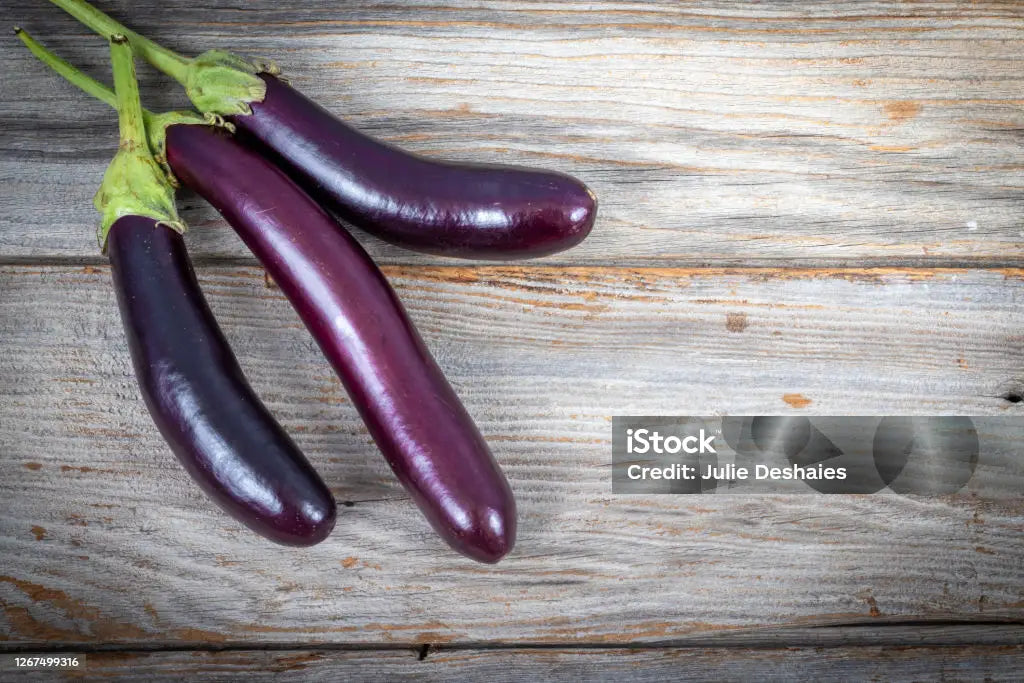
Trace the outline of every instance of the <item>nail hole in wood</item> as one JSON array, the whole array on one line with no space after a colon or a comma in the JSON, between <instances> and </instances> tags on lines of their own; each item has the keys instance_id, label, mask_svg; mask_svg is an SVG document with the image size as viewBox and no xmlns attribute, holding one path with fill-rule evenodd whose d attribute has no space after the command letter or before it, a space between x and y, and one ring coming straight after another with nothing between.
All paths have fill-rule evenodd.
<instances>
[{"instance_id":1,"label":"nail hole in wood","mask_svg":"<svg viewBox=\"0 0 1024 683\"><path fill-rule=\"evenodd\" d=\"M1014 391L1010 391L1003 395L1003 399L1008 402L1015 404L1024 401L1024 396L1020 392Z\"/></svg>"},{"instance_id":2,"label":"nail hole in wood","mask_svg":"<svg viewBox=\"0 0 1024 683\"><path fill-rule=\"evenodd\" d=\"M425 660L428 654L430 646L429 644L424 644L419 647L418 652L418 661L422 661Z\"/></svg>"}]
</instances>

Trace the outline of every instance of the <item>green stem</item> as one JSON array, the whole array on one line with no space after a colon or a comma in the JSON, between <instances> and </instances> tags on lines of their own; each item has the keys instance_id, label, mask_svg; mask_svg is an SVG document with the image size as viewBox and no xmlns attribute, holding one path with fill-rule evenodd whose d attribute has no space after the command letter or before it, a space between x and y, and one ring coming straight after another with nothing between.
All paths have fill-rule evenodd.
<instances>
[{"instance_id":1,"label":"green stem","mask_svg":"<svg viewBox=\"0 0 1024 683\"><path fill-rule=\"evenodd\" d=\"M190 60L132 31L83 0L51 0L51 2L74 17L86 26L101 35L108 36L119 34L125 36L131 44L134 51L141 57L182 84L186 83L188 67Z\"/></svg>"},{"instance_id":2,"label":"green stem","mask_svg":"<svg viewBox=\"0 0 1024 683\"><path fill-rule=\"evenodd\" d=\"M120 142L121 148L133 149L147 145L145 128L132 49L127 38L122 35L116 35L111 38L111 59L114 81L116 104L119 120Z\"/></svg>"},{"instance_id":3,"label":"green stem","mask_svg":"<svg viewBox=\"0 0 1024 683\"><path fill-rule=\"evenodd\" d=\"M252 103L262 102L266 94L266 84L258 75L262 73L276 75L280 71L271 63L255 63L221 50L210 50L192 59L185 58L130 30L95 8L84 0L51 0L52 3L69 13L89 28L103 35L120 34L127 38L136 54L176 80L184 86L191 101L200 112L226 117L252 114Z\"/></svg>"},{"instance_id":4,"label":"green stem","mask_svg":"<svg viewBox=\"0 0 1024 683\"><path fill-rule=\"evenodd\" d=\"M112 107L117 108L116 97L114 91L84 73L43 46L20 27L15 27L14 32L33 55L64 78L93 97L102 101Z\"/></svg>"},{"instance_id":5,"label":"green stem","mask_svg":"<svg viewBox=\"0 0 1024 683\"><path fill-rule=\"evenodd\" d=\"M102 216L98 233L99 244L104 250L109 231L120 218L127 216L142 216L151 218L159 224L183 233L186 229L176 213L173 186L152 155L147 140L134 64L133 52L127 38L121 35L110 37L110 55L114 74L116 103L119 117L120 141L118 151L105 173L93 203Z\"/></svg>"}]
</instances>

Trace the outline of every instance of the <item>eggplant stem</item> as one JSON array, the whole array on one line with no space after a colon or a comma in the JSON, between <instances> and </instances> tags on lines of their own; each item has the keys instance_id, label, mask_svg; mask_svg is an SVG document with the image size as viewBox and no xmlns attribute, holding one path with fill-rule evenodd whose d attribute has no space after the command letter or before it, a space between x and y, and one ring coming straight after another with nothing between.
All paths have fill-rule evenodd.
<instances>
[{"instance_id":1,"label":"eggplant stem","mask_svg":"<svg viewBox=\"0 0 1024 683\"><path fill-rule=\"evenodd\" d=\"M120 147L134 150L139 146L148 146L134 62L134 56L131 45L125 36L118 34L110 37L110 50L117 110L119 119Z\"/></svg>"},{"instance_id":2,"label":"eggplant stem","mask_svg":"<svg viewBox=\"0 0 1024 683\"><path fill-rule=\"evenodd\" d=\"M107 237L114 224L121 218L127 216L144 216L154 219L158 224L183 233L187 228L177 215L174 198L174 190L165 172L154 159L147 136L134 65L134 54L127 37L113 34L110 38L110 57L114 77L116 104L118 113L120 141L118 152L106 170L101 185L94 198L94 204L102 216L97 236L101 249L105 249Z\"/></svg>"},{"instance_id":3,"label":"eggplant stem","mask_svg":"<svg viewBox=\"0 0 1024 683\"><path fill-rule=\"evenodd\" d=\"M103 35L122 34L129 40L136 54L181 84L195 107L202 112L224 116L247 115L252 113L251 103L262 102L266 94L266 83L259 77L260 69L245 59L222 50L210 50L190 59L177 54L132 31L101 12L84 0L50 0L54 4L67 12L89 28Z\"/></svg>"},{"instance_id":4,"label":"eggplant stem","mask_svg":"<svg viewBox=\"0 0 1024 683\"><path fill-rule=\"evenodd\" d=\"M46 48L21 28L15 28L15 33L32 54L62 77L88 94L112 107L117 108L116 96L113 90L87 75L74 66Z\"/></svg>"},{"instance_id":5,"label":"eggplant stem","mask_svg":"<svg viewBox=\"0 0 1024 683\"><path fill-rule=\"evenodd\" d=\"M110 36L119 33L127 38L136 54L183 85L186 83L189 64L191 60L129 29L83 0L50 0L53 4L62 9L86 26L101 35Z\"/></svg>"}]
</instances>

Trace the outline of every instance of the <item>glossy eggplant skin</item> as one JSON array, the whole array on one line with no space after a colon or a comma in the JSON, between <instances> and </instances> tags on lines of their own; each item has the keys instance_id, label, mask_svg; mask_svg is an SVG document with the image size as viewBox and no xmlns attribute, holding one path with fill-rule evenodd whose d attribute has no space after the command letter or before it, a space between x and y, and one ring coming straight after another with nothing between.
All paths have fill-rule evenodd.
<instances>
[{"instance_id":1,"label":"glossy eggplant skin","mask_svg":"<svg viewBox=\"0 0 1024 683\"><path fill-rule=\"evenodd\" d=\"M259 75L268 85L265 99L251 103L252 114L233 116L231 122L275 152L276 160L346 221L391 243L417 251L457 257L507 260L543 256L573 247L588 235L596 217L597 199L585 185L567 174L515 166L454 163L434 160L411 154L358 132L284 82L268 74Z\"/></svg>"},{"instance_id":2,"label":"glossy eggplant skin","mask_svg":"<svg viewBox=\"0 0 1024 683\"><path fill-rule=\"evenodd\" d=\"M310 546L324 539L334 527L337 507L331 493L289 436L285 433L252 391L200 290L181 235L143 216L126 216L117 220L110 230L107 246L118 303L138 382L155 424L189 474L226 512L261 535L284 545Z\"/></svg>"},{"instance_id":3,"label":"glossy eggplant skin","mask_svg":"<svg viewBox=\"0 0 1024 683\"><path fill-rule=\"evenodd\" d=\"M225 217L286 295L340 377L369 430L394 472L436 531L452 548L480 562L495 563L514 547L517 509L509 486L480 433L410 321L394 291L364 250L330 215L280 169L223 131L196 125L177 125L167 128L167 160L177 179L200 194Z\"/></svg>"}]
</instances>

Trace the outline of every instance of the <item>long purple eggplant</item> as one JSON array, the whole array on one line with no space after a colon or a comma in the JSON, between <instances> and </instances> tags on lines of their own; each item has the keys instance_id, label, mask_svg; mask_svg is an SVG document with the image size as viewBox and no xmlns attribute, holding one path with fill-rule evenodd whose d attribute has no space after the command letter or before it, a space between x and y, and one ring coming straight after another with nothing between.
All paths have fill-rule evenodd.
<instances>
[{"instance_id":1,"label":"long purple eggplant","mask_svg":"<svg viewBox=\"0 0 1024 683\"><path fill-rule=\"evenodd\" d=\"M114 285L137 379L151 416L169 446L196 482L229 514L263 536L282 544L308 546L323 540L335 525L336 507L332 495L300 451L253 393L202 294L180 233L185 229L174 208L174 190L148 148L129 43L115 37L111 44L121 135L118 153L108 169L95 202L102 215L99 240L109 255ZM198 124L178 124L184 127L207 128Z\"/></svg>"},{"instance_id":2,"label":"long purple eggplant","mask_svg":"<svg viewBox=\"0 0 1024 683\"><path fill-rule=\"evenodd\" d=\"M593 193L577 179L562 173L514 166L447 162L412 154L372 138L348 126L276 76L276 66L248 62L225 51L211 51L189 60L131 31L82 0L50 0L100 33L120 32L127 35L137 53L180 82L199 111L225 117L273 151L276 159L315 195L326 200L339 215L351 223L387 241L417 251L467 258L514 259L547 255L575 246L589 234L596 216L597 202Z\"/></svg>"},{"instance_id":3,"label":"long purple eggplant","mask_svg":"<svg viewBox=\"0 0 1024 683\"><path fill-rule=\"evenodd\" d=\"M161 434L194 480L229 514L258 533L280 544L310 546L325 539L335 525L336 508L333 496L304 456L252 391L201 292L180 234L159 224L153 218L129 215L118 219L110 229L107 244L114 284L136 376L150 413Z\"/></svg>"},{"instance_id":4,"label":"long purple eggplant","mask_svg":"<svg viewBox=\"0 0 1024 683\"><path fill-rule=\"evenodd\" d=\"M363 249L324 210L278 168L222 130L202 126L174 125L167 128L167 159L176 176L212 204L234 228L285 293L335 369L395 474L436 530L454 549L481 562L497 562L513 548L516 528L515 503L509 485L478 430L424 344L387 281Z\"/></svg>"},{"instance_id":5,"label":"long purple eggplant","mask_svg":"<svg viewBox=\"0 0 1024 683\"><path fill-rule=\"evenodd\" d=\"M289 170L349 222L385 240L412 250L455 257L503 259L543 256L574 247L589 234L595 218L596 198L584 185L570 175L524 167L444 162L409 153L355 130L275 76L261 72L266 88L263 100L250 102L251 114L236 114L229 118L238 128L270 148Z\"/></svg>"},{"instance_id":6,"label":"long purple eggplant","mask_svg":"<svg viewBox=\"0 0 1024 683\"><path fill-rule=\"evenodd\" d=\"M179 180L209 201L231 224L288 297L337 372L389 464L436 531L457 551L482 562L497 562L514 547L517 509L509 485L479 432L413 326L392 288L358 243L281 170L233 138L226 129L182 122L185 113L148 116L151 147L160 151ZM98 98L111 103L111 92L22 34L34 54L72 82Z\"/></svg>"}]
</instances>

